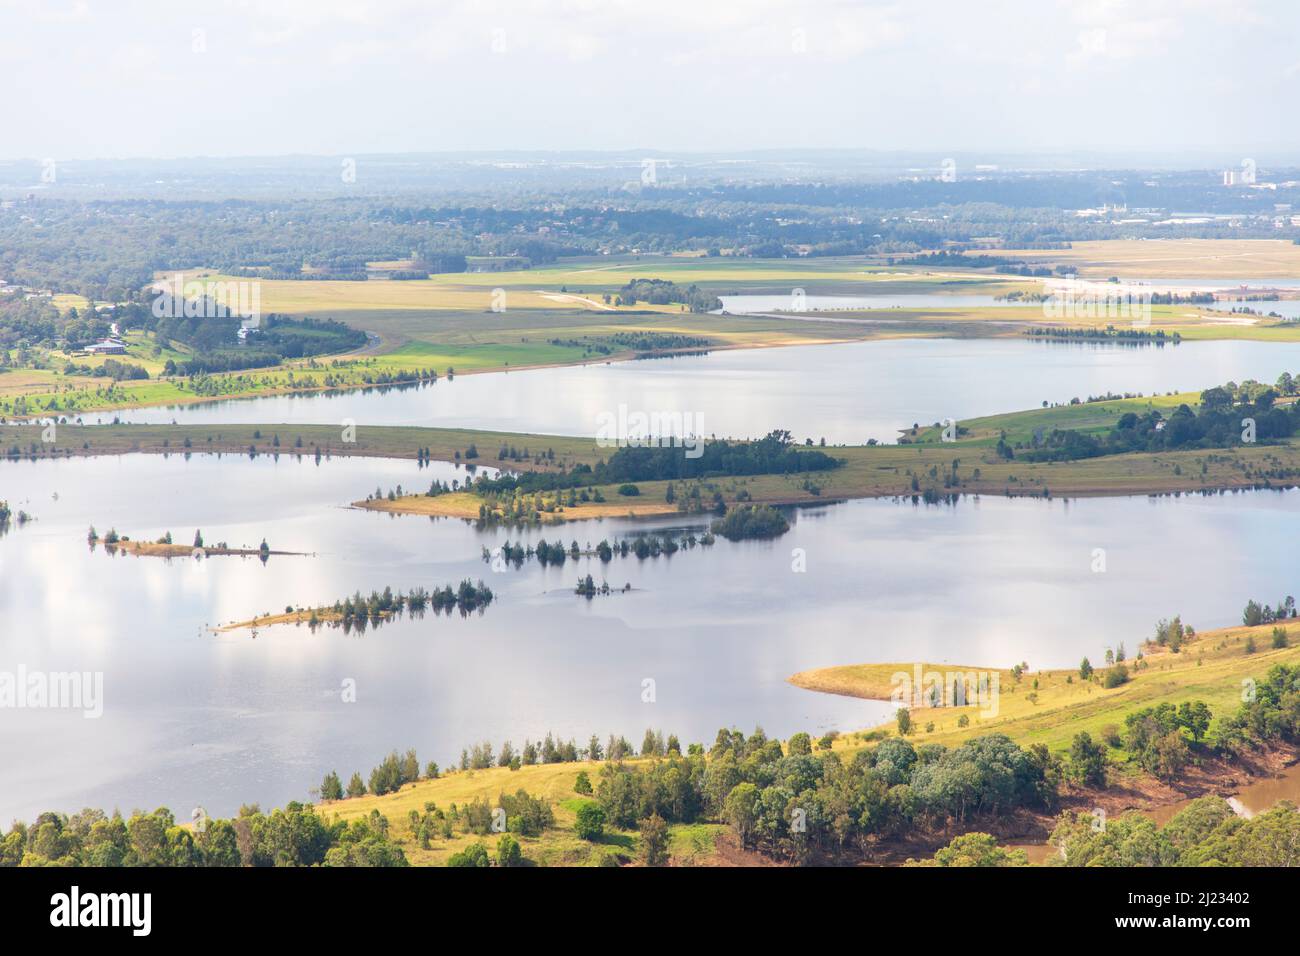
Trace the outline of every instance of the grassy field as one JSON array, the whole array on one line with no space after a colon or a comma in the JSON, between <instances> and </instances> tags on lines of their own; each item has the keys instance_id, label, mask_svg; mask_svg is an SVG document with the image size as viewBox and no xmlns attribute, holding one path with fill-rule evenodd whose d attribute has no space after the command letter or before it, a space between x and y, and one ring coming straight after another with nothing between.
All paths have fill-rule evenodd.
<instances>
[{"instance_id":1,"label":"grassy field","mask_svg":"<svg viewBox=\"0 0 1300 956\"><path fill-rule=\"evenodd\" d=\"M999 255L1033 261L1037 260L1075 265L1083 278L1105 278L1109 277L1167 279L1171 278L1220 279L1294 278L1300 274L1300 246L1287 240L1177 239L1173 240L1109 240L1076 242L1067 250L999 250Z\"/></svg>"},{"instance_id":2,"label":"grassy field","mask_svg":"<svg viewBox=\"0 0 1300 956\"><path fill-rule=\"evenodd\" d=\"M1102 662L1095 661L1097 681L1082 681L1077 670L1025 671L1018 680L1000 661L964 665L921 663L922 673L984 672L998 675L997 709L981 706L911 707L915 742L935 742L950 745L971 737L993 732L1004 733L1023 745L1043 743L1056 752L1067 750L1075 734L1084 731L1099 739L1106 725L1123 727L1125 714L1163 702L1206 701L1217 719L1235 712L1242 698L1243 681L1261 678L1274 663L1300 663L1300 622L1290 623L1291 647L1270 650L1272 625L1227 628L1203 632L1176 654L1152 645L1144 648L1145 658L1125 662L1133 678L1127 683L1109 690L1101 686ZM797 686L813 691L890 701L897 674L915 675L914 662L845 665L801 672L788 679ZM1248 635L1259 649L1249 655L1245 650ZM1127 640L1130 656L1138 650L1139 639ZM970 722L966 728L957 724L964 713ZM854 746L852 739L842 745Z\"/></svg>"},{"instance_id":3,"label":"grassy field","mask_svg":"<svg viewBox=\"0 0 1300 956\"><path fill-rule=\"evenodd\" d=\"M376 809L390 820L390 834L400 845L413 865L443 865L450 856L479 841L494 855L497 836L482 837L457 831L450 839L436 838L428 850L422 849L409 828L408 815L412 810L423 813L426 803L434 803L445 812L453 803L462 807L478 797L495 804L502 793L512 794L521 789L552 802L556 825L534 838L517 835L525 858L542 866L596 866L611 854L625 861L636 857L639 849L637 832L606 826L604 836L595 842L581 839L573 832L578 808L588 799L574 790L578 773L585 770L594 785L599 780L600 761L525 766L513 771L507 768L455 772L433 780L424 780L403 786L399 792L378 797L371 795L318 804L322 814L348 820L367 815ZM676 865L713 862L717 837L726 827L714 824L671 825L670 830L670 852Z\"/></svg>"}]
</instances>

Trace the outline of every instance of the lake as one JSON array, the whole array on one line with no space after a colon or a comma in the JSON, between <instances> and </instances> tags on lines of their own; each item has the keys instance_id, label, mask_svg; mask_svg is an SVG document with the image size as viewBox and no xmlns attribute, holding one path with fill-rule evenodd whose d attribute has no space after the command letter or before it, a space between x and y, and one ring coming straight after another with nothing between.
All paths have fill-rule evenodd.
<instances>
[{"instance_id":1,"label":"lake","mask_svg":"<svg viewBox=\"0 0 1300 956\"><path fill-rule=\"evenodd\" d=\"M616 414L621 404L635 411L689 413L701 426L698 433L732 437L759 437L774 428L788 428L797 439L823 437L834 443L894 442L900 429L950 418L963 419L1108 393L1190 391L1249 378L1272 383L1282 371L1300 373L1300 343L1221 341L1138 347L1101 343L1051 343L1023 340L919 339L715 352L704 355L464 376L422 387L282 396L87 415L86 422L120 420L133 422L338 424L346 419L369 425L417 425L595 436L602 414Z\"/></svg>"},{"instance_id":2,"label":"lake","mask_svg":"<svg viewBox=\"0 0 1300 956\"><path fill-rule=\"evenodd\" d=\"M327 770L368 772L389 749L415 747L423 759L448 764L473 741L601 734L622 733L637 743L647 725L709 743L720 726L763 727L770 734L861 728L887 718L890 704L811 693L784 683L799 669L873 660L1040 667L1071 666L1122 639L1131 654L1159 617L1180 614L1199 629L1231 624L1249 596L1273 603L1295 585L1289 556L1300 529L1300 492L1252 492L1206 497L1064 500L972 498L939 507L887 500L851 502L795 512L791 532L774 542L725 542L654 559L617 558L604 570L596 559L494 572L481 558L481 548L538 536L577 542L703 528L703 518L613 519L529 532L479 531L460 520L389 516L345 507L377 486L419 487L466 474L452 465L383 460L132 456L0 464L0 495L38 519L0 537L0 671L102 671L104 714L96 720L68 710L0 710L0 748L6 766L0 818L31 817L40 810L169 805L182 818L195 806L226 815L248 800L271 806L306 797ZM430 588L482 576L499 597L482 615L401 619L361 633L287 626L214 634L207 627L294 605L330 604L357 590ZM89 524L152 540L167 531L187 543L199 527L207 540L311 553L304 557L179 559L115 557L85 542ZM587 573L633 591L587 601L571 591L576 577ZM1094 548L1106 550L1106 573L1092 572ZM807 572L791 571L794 548L805 551ZM343 681L355 680L357 701L342 702ZM642 701L646 679L655 681L655 702Z\"/></svg>"}]
</instances>

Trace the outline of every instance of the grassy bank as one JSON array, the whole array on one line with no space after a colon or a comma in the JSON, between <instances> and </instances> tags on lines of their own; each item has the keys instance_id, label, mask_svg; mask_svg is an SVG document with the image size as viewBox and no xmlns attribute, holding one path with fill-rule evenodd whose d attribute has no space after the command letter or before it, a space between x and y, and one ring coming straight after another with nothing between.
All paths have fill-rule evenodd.
<instances>
[{"instance_id":1,"label":"grassy bank","mask_svg":"<svg viewBox=\"0 0 1300 956\"><path fill-rule=\"evenodd\" d=\"M442 866L453 855L480 841L493 850L496 839L458 831L449 838L438 838L425 851L406 824L411 810L423 814L426 803L434 803L445 811L453 804L463 807L475 799L484 799L496 806L500 794L513 794L520 789L551 802L556 823L536 837L515 834L526 858L542 866L598 866L609 855L626 861L637 857L639 833L606 825L604 834L593 842L578 837L574 829L578 808L592 798L574 790L580 772L585 772L593 783L598 779L601 761L527 765L515 770L500 768L457 772L435 779L406 784L397 792L380 796L369 795L318 804L323 815L349 820L364 818L376 809L390 820L390 836L400 845L413 865ZM670 849L675 865L719 863L717 838L727 830L724 824L672 824L670 831Z\"/></svg>"},{"instance_id":2,"label":"grassy bank","mask_svg":"<svg viewBox=\"0 0 1300 956\"><path fill-rule=\"evenodd\" d=\"M1128 661L1133 679L1111 691L1070 671L1027 671L1017 677L1010 669L998 669L1002 696L997 716L980 720L978 707L913 709L913 745L939 743L951 747L975 737L1001 732L1022 746L1043 743L1056 752L1065 751L1076 732L1087 731L1099 740L1106 725L1123 727L1126 714L1161 703L1203 700L1219 718L1236 712L1244 680L1261 678L1272 664L1300 662L1300 647L1245 653L1247 637L1266 649L1272 624L1259 628L1228 628L1202 633L1176 653L1146 647L1143 662ZM481 799L496 807L500 796L522 789L553 804L555 824L536 837L518 836L525 857L541 865L598 865L609 856L635 860L641 848L639 831L609 827L598 841L581 840L573 830L578 808L591 797L578 792L580 773L597 785L604 762L580 761L454 772L404 785L396 792L321 803L321 812L348 820L365 818L376 810L390 820L390 834L415 865L442 865L454 854L479 841L493 848L496 838L460 832L435 840L424 850L407 822L411 811L421 814L433 804L444 811ZM1285 749L1261 752L1246 765L1208 755L1178 781L1159 782L1113 753L1111 763L1116 773L1105 790L1065 787L1060 809L1077 811L1102 806L1115 815L1133 807L1148 810L1182 803L1190 796L1231 791L1255 773L1271 773L1293 756ZM729 829L719 822L670 825L670 851L674 865L762 864L770 860L739 849ZM894 672L912 673L912 663L831 667L794 676L791 681L810 689L878 699L889 697ZM909 856L926 856L953 834L935 833L927 841L905 836L874 844L869 859L896 863ZM1056 813L1015 814L991 823L1034 840L1046 839ZM830 746L843 758L897 731L892 724L874 730L840 735ZM959 669L949 665L922 665L941 672ZM971 717L967 727L957 725L962 714ZM628 764L645 764L645 758L632 758Z\"/></svg>"},{"instance_id":3,"label":"grassy bank","mask_svg":"<svg viewBox=\"0 0 1300 956\"><path fill-rule=\"evenodd\" d=\"M910 707L916 742L954 743L988 733L1004 733L1023 746L1041 743L1056 751L1066 751L1077 732L1087 732L1099 740L1108 724L1123 728L1125 714L1162 703L1202 700L1208 704L1217 719L1235 712L1242 699L1243 681L1260 679L1273 664L1300 662L1300 622L1290 622L1292 646L1271 650L1272 624L1251 628L1233 627L1202 632L1176 654L1156 646L1143 647L1144 658L1125 662L1131 679L1116 688L1106 689L1101 681L1105 668L1097 661L1096 680L1084 681L1077 669L1026 671L1019 675L990 661L971 665L920 663L921 673L954 674L958 672L996 674L999 691L996 709L985 706ZM788 678L792 684L813 691L887 701L896 688L903 685L897 674L915 677L916 662L834 666L801 672ZM883 726L886 733L897 733L894 722ZM1247 654L1247 639L1252 639L1257 650ZM958 725L964 714L969 725ZM1138 649L1130 640L1130 655Z\"/></svg>"},{"instance_id":4,"label":"grassy bank","mask_svg":"<svg viewBox=\"0 0 1300 956\"><path fill-rule=\"evenodd\" d=\"M708 481L728 503L747 499L770 503L807 504L862 497L965 494L1020 496L1094 496L1172 493L1289 486L1300 480L1300 440L1216 449L1114 455L1063 462L1030 462L1000 457L995 450L997 438L1005 430L1009 442L1028 441L1036 431L1063 427L1103 433L1126 412L1173 408L1193 395L1118 400L1032 410L963 421L959 440L945 443L933 425L904 433L905 445L833 446L827 449L843 466L818 473L719 478ZM249 455L350 456L438 460L517 470L567 470L579 464L593 465L610 455L594 439L505 432L395 426L357 426L349 436L337 425L147 425L59 426L54 443L43 443L37 426L0 426L0 460L139 453L177 455L204 453ZM599 486L606 503L578 506L578 517L664 512L668 481L645 481L635 499L619 496L616 485ZM419 495L369 504L377 510L473 517L479 502L463 494L442 502ZM532 459L497 458L501 447L531 450Z\"/></svg>"}]
</instances>

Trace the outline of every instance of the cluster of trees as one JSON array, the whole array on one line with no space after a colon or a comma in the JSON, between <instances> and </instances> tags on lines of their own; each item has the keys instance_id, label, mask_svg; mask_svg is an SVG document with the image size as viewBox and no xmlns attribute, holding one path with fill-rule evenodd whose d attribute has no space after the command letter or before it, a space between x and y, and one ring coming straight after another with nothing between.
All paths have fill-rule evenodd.
<instances>
[{"instance_id":1,"label":"cluster of trees","mask_svg":"<svg viewBox=\"0 0 1300 956\"><path fill-rule=\"evenodd\" d=\"M579 338L550 338L548 344L572 348L582 348L587 352L607 355L617 351L629 350L646 357L666 352L707 349L712 343L706 338L678 333L647 332L625 332L593 337L584 335Z\"/></svg>"},{"instance_id":2,"label":"cluster of trees","mask_svg":"<svg viewBox=\"0 0 1300 956\"><path fill-rule=\"evenodd\" d=\"M535 837L554 825L553 811L549 803L520 789L513 795L503 793L499 795L496 808L505 816L503 833L499 816L494 820L494 809L485 798L477 798L461 809L452 804L447 814L427 803L425 820L433 813L441 825L443 835L450 838L457 824L466 832L486 836L490 833L499 832L495 857L496 866L517 867L526 864L517 836ZM447 865L451 867L486 867L492 865L487 849L480 841L449 857ZM417 814L412 810L412 824L423 847L428 848L428 824L416 821Z\"/></svg>"},{"instance_id":3,"label":"cluster of trees","mask_svg":"<svg viewBox=\"0 0 1300 956\"><path fill-rule=\"evenodd\" d=\"M627 445L619 448L606 460L593 467L582 463L564 473L544 472L526 472L495 477L479 476L474 483L474 490L481 494L506 494L518 491L530 493L602 484L631 483L641 481L698 479L708 477L790 474L831 470L840 466L842 461L821 450L801 447L795 444L788 430L774 430L761 440L735 442L716 439L703 440L698 457L687 457L682 448L653 445Z\"/></svg>"},{"instance_id":4,"label":"cluster of trees","mask_svg":"<svg viewBox=\"0 0 1300 956\"><path fill-rule=\"evenodd\" d=\"M404 851L389 838L388 820L377 812L349 823L324 821L310 806L295 802L264 815L257 806L244 806L233 819L210 819L197 810L191 828L179 826L170 810L162 808L148 814L138 811L127 818L116 812L110 817L98 809L87 809L71 816L50 812L40 814L30 825L16 821L0 841L0 866L178 867L289 866L406 866Z\"/></svg>"},{"instance_id":5,"label":"cluster of trees","mask_svg":"<svg viewBox=\"0 0 1300 956\"><path fill-rule=\"evenodd\" d=\"M775 508L765 505L742 505L731 510L723 517L713 521L710 529L712 533L733 540L772 538L785 533L789 528L789 523L783 514Z\"/></svg>"},{"instance_id":6,"label":"cluster of trees","mask_svg":"<svg viewBox=\"0 0 1300 956\"><path fill-rule=\"evenodd\" d=\"M1123 746L1142 769L1161 779L1174 779L1185 769L1192 755L1188 737L1192 746L1199 745L1204 738L1211 721L1211 712L1204 700L1183 701L1177 708L1172 703L1164 703L1126 715Z\"/></svg>"},{"instance_id":7,"label":"cluster of trees","mask_svg":"<svg viewBox=\"0 0 1300 956\"><path fill-rule=\"evenodd\" d=\"M614 762L602 767L594 794L608 822L627 828L657 817L669 822L687 823L702 819L720 819L729 824L742 844L765 853L802 862L819 855L832 856L846 850L862 850L877 839L917 830L928 832L1025 807L1051 808L1055 802L1060 769L1042 746L1026 751L1002 735L981 736L953 749L931 744L917 748L903 738L890 738L847 759L832 751L814 753L807 734L793 736L785 749L758 730L747 738L737 730L722 730L707 755L695 748L686 758L670 752L664 760L637 766Z\"/></svg>"},{"instance_id":8,"label":"cluster of trees","mask_svg":"<svg viewBox=\"0 0 1300 956\"><path fill-rule=\"evenodd\" d=\"M1224 798L1209 796L1197 798L1161 827L1143 813L1127 813L1098 826L1098 819L1093 813L1069 813L1061 815L1049 841L1060 851L1047 864L1061 866L1149 867L1158 866L1201 867L1292 867L1300 865L1300 815L1293 804L1284 801L1249 819L1238 816ZM909 861L908 865L958 867L1000 867L1029 865L1025 851L1003 848L991 834L974 831L959 835L927 861Z\"/></svg>"},{"instance_id":9,"label":"cluster of trees","mask_svg":"<svg viewBox=\"0 0 1300 956\"><path fill-rule=\"evenodd\" d=\"M692 313L703 313L722 308L722 301L718 296L702 290L694 284L683 287L669 280L637 278L632 280L619 289L615 300L618 305L635 306L639 301L657 305L682 304Z\"/></svg>"},{"instance_id":10,"label":"cluster of trees","mask_svg":"<svg viewBox=\"0 0 1300 956\"><path fill-rule=\"evenodd\" d=\"M1277 603L1276 608L1267 604L1263 605L1253 599L1248 601L1243 611L1242 619L1244 625L1253 627L1297 617L1296 601L1293 596L1288 595Z\"/></svg>"},{"instance_id":11,"label":"cluster of trees","mask_svg":"<svg viewBox=\"0 0 1300 956\"><path fill-rule=\"evenodd\" d=\"M130 380L146 380L150 377L146 369L140 366L108 358L98 366L78 365L70 361L64 366L63 374L71 376L79 376L99 378L110 378L115 381Z\"/></svg>"},{"instance_id":12,"label":"cluster of trees","mask_svg":"<svg viewBox=\"0 0 1300 956\"><path fill-rule=\"evenodd\" d=\"M465 578L455 589L450 584L428 591L421 587L414 588L409 593L395 592L390 586L381 591L372 591L369 597L364 597L359 591L329 607L311 609L308 625L314 627L326 619L348 630L377 624L406 612L420 614L430 607L438 614L458 610L463 614L486 607L494 598L493 592L481 579L477 583Z\"/></svg>"},{"instance_id":13,"label":"cluster of trees","mask_svg":"<svg viewBox=\"0 0 1300 956\"><path fill-rule=\"evenodd\" d=\"M1193 801L1161 827L1146 815L1131 813L1109 820L1100 828L1092 813L1064 814L1054 830L1050 841L1062 851L1051 861L1052 865L1137 867L1142 866L1263 866L1287 867L1300 865L1300 815L1292 803L1283 802L1249 819L1238 816L1223 798L1208 795ZM997 856L983 856L984 860L995 860Z\"/></svg>"},{"instance_id":14,"label":"cluster of trees","mask_svg":"<svg viewBox=\"0 0 1300 956\"><path fill-rule=\"evenodd\" d=\"M270 366L286 360L358 349L366 343L366 333L331 319L294 319L273 313L262 317L256 330L243 345L238 337L243 320L219 307L217 317L154 317L151 311L142 324L146 331L151 331L161 348L177 345L195 353L194 357L181 361L168 360L164 374L191 375Z\"/></svg>"},{"instance_id":15,"label":"cluster of trees","mask_svg":"<svg viewBox=\"0 0 1300 956\"><path fill-rule=\"evenodd\" d=\"M1180 652L1183 644L1194 639L1196 634L1195 630L1192 626L1183 623L1180 615L1176 615L1171 619L1160 619L1157 623L1154 636L1154 641L1158 646L1167 647L1174 653Z\"/></svg>"},{"instance_id":16,"label":"cluster of trees","mask_svg":"<svg viewBox=\"0 0 1300 956\"><path fill-rule=\"evenodd\" d=\"M1281 742L1292 743L1300 742L1300 665L1291 666L1280 664L1272 666L1263 679L1251 685L1250 699L1242 702L1236 713L1223 719L1216 729L1216 743L1221 748L1233 751L1243 751L1249 748Z\"/></svg>"},{"instance_id":17,"label":"cluster of trees","mask_svg":"<svg viewBox=\"0 0 1300 956\"><path fill-rule=\"evenodd\" d=\"M552 543L540 538L536 545L516 544L506 541L499 549L500 559L517 568L528 558L535 558L543 565L562 565L568 560L575 560L585 556L595 556L603 563L608 563L616 556L625 558L630 554L642 559L674 554L679 550L714 544L716 539L710 531L698 536L693 532L687 532L679 541L668 534L658 535L646 534L613 542L603 539L594 547L580 548L577 541L573 539L567 549L559 539ZM481 554L484 561L492 561L495 553L484 547Z\"/></svg>"},{"instance_id":18,"label":"cluster of trees","mask_svg":"<svg viewBox=\"0 0 1300 956\"><path fill-rule=\"evenodd\" d=\"M821 450L804 448L795 444L789 430L774 430L760 440L744 442L710 439L703 442L701 454L694 458L686 457L679 448L628 445L618 449L602 467L598 465L595 474L601 483L690 479L707 477L785 474L826 471L839 467L842 461Z\"/></svg>"},{"instance_id":19,"label":"cluster of trees","mask_svg":"<svg viewBox=\"0 0 1300 956\"><path fill-rule=\"evenodd\" d=\"M1068 341L1084 340L1089 341L1102 340L1124 345L1153 345L1162 346L1169 342L1181 344L1181 335L1178 331L1168 335L1163 329L1117 328L1115 326L1066 328L1053 326L1028 328L1024 334L1029 337Z\"/></svg>"}]
</instances>

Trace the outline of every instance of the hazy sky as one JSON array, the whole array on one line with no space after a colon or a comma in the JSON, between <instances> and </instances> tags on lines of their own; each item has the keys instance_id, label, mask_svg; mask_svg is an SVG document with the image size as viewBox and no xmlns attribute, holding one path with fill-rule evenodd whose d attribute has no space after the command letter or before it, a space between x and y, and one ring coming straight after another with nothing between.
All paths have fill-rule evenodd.
<instances>
[{"instance_id":1,"label":"hazy sky","mask_svg":"<svg viewBox=\"0 0 1300 956\"><path fill-rule=\"evenodd\" d=\"M1188 147L1295 148L1300 142L1300 4L1295 0L923 0L898 4L827 0L498 0L0 0L0 67L5 93L0 119L0 158L170 157L307 153L336 155L452 149L617 149L698 150L799 147L1008 151Z\"/></svg>"}]
</instances>

